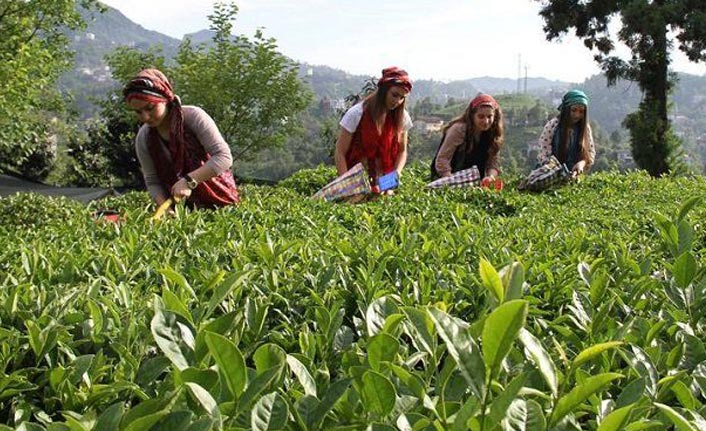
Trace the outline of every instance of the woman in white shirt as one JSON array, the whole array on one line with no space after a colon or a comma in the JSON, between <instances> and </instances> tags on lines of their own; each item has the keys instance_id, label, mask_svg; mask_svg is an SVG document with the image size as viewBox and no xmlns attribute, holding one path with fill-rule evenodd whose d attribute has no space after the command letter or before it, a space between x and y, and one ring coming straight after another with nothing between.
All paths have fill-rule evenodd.
<instances>
[{"instance_id":1,"label":"woman in white shirt","mask_svg":"<svg viewBox=\"0 0 706 431\"><path fill-rule=\"evenodd\" d=\"M347 111L340 123L341 127L335 148L334 157L338 175L342 174L359 162L364 164L373 186L379 177L395 171L399 175L405 166L407 158L407 131L412 125L411 119L405 108L405 101L412 88L412 84L406 71L395 67L383 69L377 90Z\"/></svg>"}]
</instances>

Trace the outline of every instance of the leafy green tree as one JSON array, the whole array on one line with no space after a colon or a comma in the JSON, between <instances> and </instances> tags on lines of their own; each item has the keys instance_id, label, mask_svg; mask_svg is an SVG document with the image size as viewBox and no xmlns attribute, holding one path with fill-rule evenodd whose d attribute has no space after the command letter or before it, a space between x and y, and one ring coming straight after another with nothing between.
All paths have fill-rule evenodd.
<instances>
[{"instance_id":1,"label":"leafy green tree","mask_svg":"<svg viewBox=\"0 0 706 431\"><path fill-rule=\"evenodd\" d=\"M281 146L289 135L297 131L298 125L294 118L310 104L312 97L298 77L298 65L278 52L276 42L273 38L265 38L261 30L257 30L252 40L242 35L233 36L233 22L239 9L232 3L217 3L209 17L214 34L212 45L193 46L189 40L181 45L177 58L177 64L172 75L183 101L199 105L214 118L226 140L231 144L234 159L251 159L261 149Z\"/></svg>"},{"instance_id":2,"label":"leafy green tree","mask_svg":"<svg viewBox=\"0 0 706 431\"><path fill-rule=\"evenodd\" d=\"M72 56L67 47L69 42L62 32L66 29L80 29L84 24L77 8L90 8L98 6L95 0L57 0L47 1L3 0L0 4L0 80L0 171L18 171L35 176L44 175L55 154L55 138L52 138L54 118L59 118L55 113L63 109L64 104L56 89L56 82L60 74L71 66Z\"/></svg>"},{"instance_id":3,"label":"leafy green tree","mask_svg":"<svg viewBox=\"0 0 706 431\"><path fill-rule=\"evenodd\" d=\"M628 115L624 125L630 130L633 156L638 167L645 169L653 176L660 176L674 169L672 165L679 143L672 131L668 115L668 99L675 77L669 72L670 56L674 44L693 61L702 61L706 59L706 2L699 0L583 0L539 0L543 5L540 14L545 21L544 30L549 40L556 39L571 29L583 40L586 47L596 53L594 57L606 75L610 86L620 79L636 81L644 94L638 112ZM616 37L631 50L631 59L625 60L614 54L615 44L610 35L609 23L619 15L622 25Z\"/></svg>"}]
</instances>

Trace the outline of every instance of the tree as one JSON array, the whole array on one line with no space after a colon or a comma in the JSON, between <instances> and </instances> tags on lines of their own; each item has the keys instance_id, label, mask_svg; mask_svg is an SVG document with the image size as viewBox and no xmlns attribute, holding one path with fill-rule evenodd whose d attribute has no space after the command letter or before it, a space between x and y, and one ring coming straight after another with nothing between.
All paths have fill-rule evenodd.
<instances>
[{"instance_id":1,"label":"tree","mask_svg":"<svg viewBox=\"0 0 706 431\"><path fill-rule=\"evenodd\" d=\"M184 102L198 104L213 117L225 138L233 149L234 159L250 159L261 149L281 146L289 135L299 127L294 118L310 104L312 97L298 77L298 65L277 51L276 41L272 38L265 38L261 30L257 30L252 40L242 35L232 36L233 23L239 9L235 4L217 3L209 17L214 34L212 46L193 46L189 40L181 45L177 58L177 65L173 72L173 78Z\"/></svg>"},{"instance_id":2,"label":"tree","mask_svg":"<svg viewBox=\"0 0 706 431\"><path fill-rule=\"evenodd\" d=\"M674 43L693 61L702 61L706 59L706 2L699 0L539 0L543 5L540 13L545 23L544 30L548 40L553 40L573 29L576 36L582 39L586 47L595 52L594 59L599 63L607 78L609 85L613 85L619 78L637 82L644 95L637 112L629 115L624 124L630 131L633 156L638 167L645 169L653 176L660 176L674 169L674 156L678 151L679 142L673 134L668 116L668 98L675 79L674 75L669 72L670 56ZM625 61L615 54L615 45L609 31L609 24L619 15L622 25L616 36L631 50L631 58Z\"/></svg>"},{"instance_id":3,"label":"tree","mask_svg":"<svg viewBox=\"0 0 706 431\"><path fill-rule=\"evenodd\" d=\"M67 48L69 42L62 32L66 29L80 29L84 24L78 11L79 7L90 8L98 6L95 0L57 0L47 1L3 0L0 4L0 90L0 171L20 171L37 176L43 175L55 154L55 139L52 135L55 113L63 110L64 104L56 89L56 82L60 74L71 66L72 57Z\"/></svg>"}]
</instances>

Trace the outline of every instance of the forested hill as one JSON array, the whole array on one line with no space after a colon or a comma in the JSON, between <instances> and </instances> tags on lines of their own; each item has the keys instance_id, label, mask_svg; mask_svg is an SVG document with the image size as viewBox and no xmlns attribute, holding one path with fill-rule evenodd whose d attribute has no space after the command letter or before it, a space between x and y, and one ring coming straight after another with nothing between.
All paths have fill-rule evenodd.
<instances>
[{"instance_id":1,"label":"forested hill","mask_svg":"<svg viewBox=\"0 0 706 431\"><path fill-rule=\"evenodd\" d=\"M118 46L128 46L143 50L159 48L168 57L173 57L182 41L145 28L131 21L115 8L106 7L105 13L87 12L83 14L88 27L80 32L70 32L71 48L76 54L74 68L64 76L61 82L62 89L70 92L75 96L79 110L85 118L93 114L93 108L89 100L90 96L99 98L114 84L104 58ZM517 80L505 78L482 77L448 82L416 79L412 102L428 97L438 102L450 97L457 98L471 97L480 91L494 94L513 92L517 89ZM309 84L317 99L325 97L332 99L340 99L360 89L369 76L352 74L324 65L315 65L307 64L304 59L294 59L301 62L301 78ZM569 87L568 83L548 80L543 78L527 78L527 91L545 93L553 89L559 91ZM207 43L210 39L211 34L208 29L184 36L191 39L194 44Z\"/></svg>"},{"instance_id":2,"label":"forested hill","mask_svg":"<svg viewBox=\"0 0 706 431\"><path fill-rule=\"evenodd\" d=\"M154 31L149 30L131 21L116 9L107 7L104 13L93 12L85 14L87 27L84 31L70 34L73 49L76 53L75 68L65 75L61 82L62 88L74 95L79 110L85 118L94 115L95 109L88 99L103 97L111 86L117 85L111 79L104 57L118 46L125 45L143 49L159 47L168 58L175 55L181 41ZM525 91L549 104L554 104L565 90L573 85L585 89L591 98L591 117L608 133L622 130L621 122L626 115L636 109L640 99L640 92L636 84L628 82L618 82L616 86L607 87L604 76L596 75L581 83L553 81L538 77L517 80L508 78L484 77L446 82L431 80L416 79L410 105L429 97L434 103L444 103L450 98L463 100L471 97L480 91L492 94L511 93ZM699 137L706 133L706 79L702 76L679 74L679 79L673 94L673 118L676 130L688 141L696 142ZM351 74L325 65L309 65L302 59L294 59L301 62L300 75L311 88L317 101L325 98L340 99L360 89L369 76ZM209 42L210 31L204 30L187 36L195 43Z\"/></svg>"}]
</instances>

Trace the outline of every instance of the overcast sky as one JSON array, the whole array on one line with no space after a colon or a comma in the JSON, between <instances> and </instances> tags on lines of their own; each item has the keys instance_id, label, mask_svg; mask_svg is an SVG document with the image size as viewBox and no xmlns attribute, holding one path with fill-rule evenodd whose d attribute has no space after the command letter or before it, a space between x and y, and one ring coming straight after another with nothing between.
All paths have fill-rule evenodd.
<instances>
[{"instance_id":1,"label":"overcast sky","mask_svg":"<svg viewBox=\"0 0 706 431\"><path fill-rule=\"evenodd\" d=\"M575 37L567 35L561 41L547 42L542 30L543 23L538 14L541 4L532 0L242 0L236 2L240 9L234 26L235 33L251 36L257 28L263 28L265 36L275 38L281 52L297 61L334 67L351 73L377 76L383 67L394 65L407 69L413 79L452 80L486 76L516 78L527 70L528 75L579 83L599 71L592 58L592 53ZM214 0L102 0L107 4L119 10L130 19L146 28L177 38L207 28ZM674 70L700 75L706 73L706 65L689 63L681 54L674 54Z\"/></svg>"}]
</instances>

